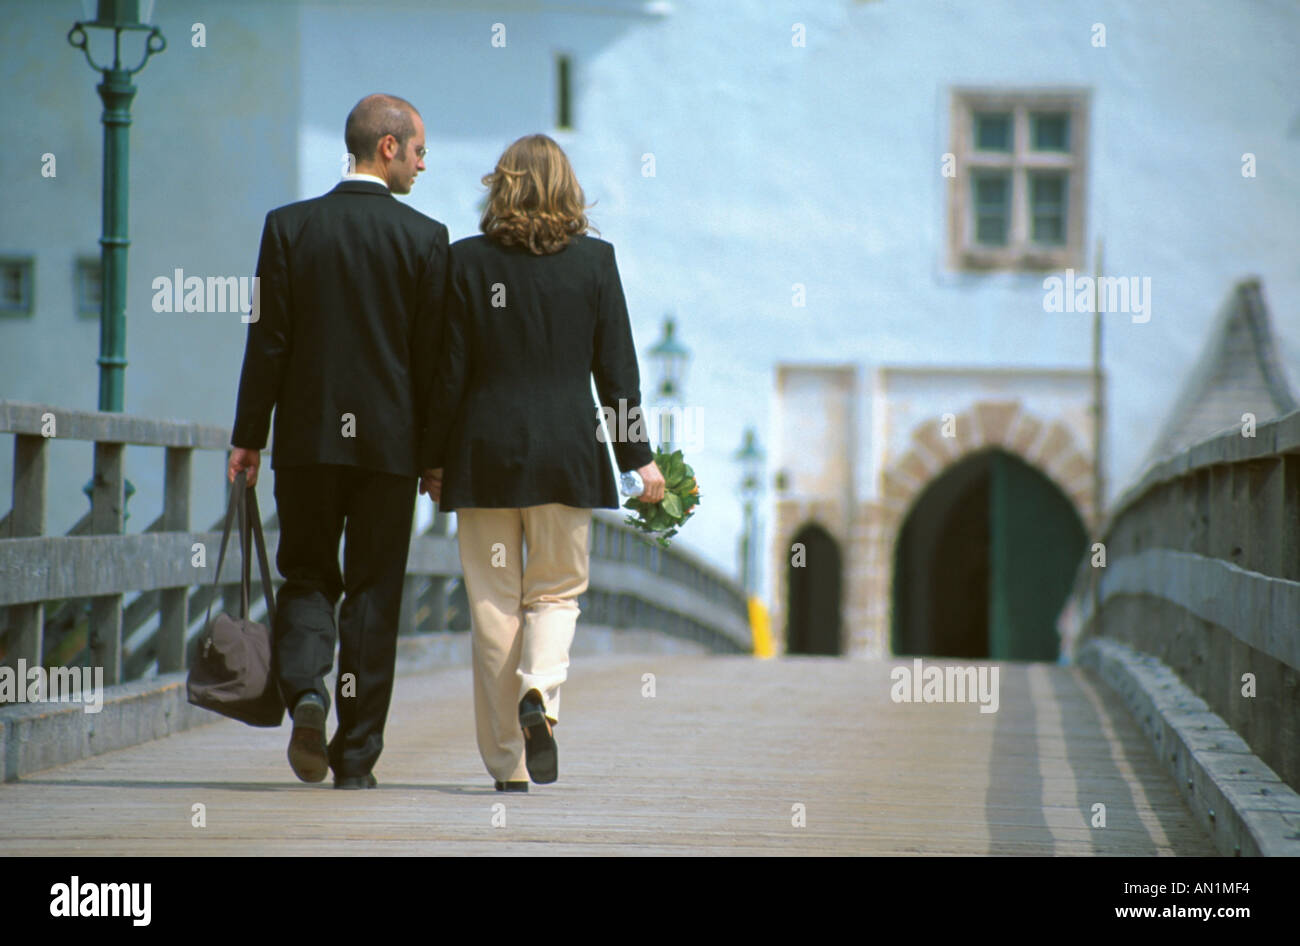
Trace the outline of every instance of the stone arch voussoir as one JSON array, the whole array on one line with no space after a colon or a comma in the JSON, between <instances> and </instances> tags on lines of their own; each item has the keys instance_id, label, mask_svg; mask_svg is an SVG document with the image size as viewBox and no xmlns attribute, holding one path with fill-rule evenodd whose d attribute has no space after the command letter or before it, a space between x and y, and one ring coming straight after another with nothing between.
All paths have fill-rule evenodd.
<instances>
[{"instance_id":1,"label":"stone arch voussoir","mask_svg":"<svg viewBox=\"0 0 1300 946\"><path fill-rule=\"evenodd\" d=\"M973 454L996 447L1018 457L1050 480L1074 505L1084 524L1091 524L1094 507L1092 492L1093 463L1089 452L1080 446L1071 430L1058 419L1033 416L1018 400L980 400L955 416L955 437L942 437L942 420L938 418L914 427L904 452L881 472L875 543L875 589L889 599L869 611L871 624L863 638L879 642L888 642L892 608L893 556L904 520L925 489L952 465Z\"/></svg>"}]
</instances>

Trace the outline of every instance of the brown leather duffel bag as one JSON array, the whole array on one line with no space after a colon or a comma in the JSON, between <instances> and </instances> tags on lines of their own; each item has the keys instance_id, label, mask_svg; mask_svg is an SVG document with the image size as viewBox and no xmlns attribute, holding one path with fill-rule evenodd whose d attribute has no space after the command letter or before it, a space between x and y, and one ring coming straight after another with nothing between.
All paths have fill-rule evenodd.
<instances>
[{"instance_id":1,"label":"brown leather duffel bag","mask_svg":"<svg viewBox=\"0 0 1300 946\"><path fill-rule=\"evenodd\" d=\"M236 508L240 515L241 569L241 613L238 619L223 613L211 622L211 601L198 644L198 650L187 679L187 695L190 703L254 726L275 727L281 724L285 710L275 674L273 636L269 628L250 619L251 560L250 535L256 544L269 625L273 629L275 609L273 589L255 489L246 487L246 473L241 471L232 486L214 581L214 599Z\"/></svg>"}]
</instances>

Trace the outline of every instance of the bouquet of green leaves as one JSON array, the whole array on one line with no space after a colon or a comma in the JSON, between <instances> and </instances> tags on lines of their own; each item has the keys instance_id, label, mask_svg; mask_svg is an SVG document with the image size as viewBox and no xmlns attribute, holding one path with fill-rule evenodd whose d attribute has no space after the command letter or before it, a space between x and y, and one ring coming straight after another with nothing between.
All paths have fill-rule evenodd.
<instances>
[{"instance_id":1,"label":"bouquet of green leaves","mask_svg":"<svg viewBox=\"0 0 1300 946\"><path fill-rule=\"evenodd\" d=\"M625 518L626 523L656 537L658 544L665 549L669 546L671 538L693 514L699 503L699 487L692 467L686 463L680 450L667 454L656 449L654 459L665 479L665 496L659 503L646 503L635 497L628 499L623 506L636 514Z\"/></svg>"}]
</instances>

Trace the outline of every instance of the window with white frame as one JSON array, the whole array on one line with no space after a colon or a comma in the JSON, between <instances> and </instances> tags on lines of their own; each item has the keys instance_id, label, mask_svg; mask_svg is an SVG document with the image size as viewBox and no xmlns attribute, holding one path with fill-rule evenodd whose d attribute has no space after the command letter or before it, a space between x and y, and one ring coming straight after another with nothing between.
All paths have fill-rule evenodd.
<instances>
[{"instance_id":1,"label":"window with white frame","mask_svg":"<svg viewBox=\"0 0 1300 946\"><path fill-rule=\"evenodd\" d=\"M1085 90L1033 90L1019 91L962 89L953 91L951 121L954 174L949 178L948 243L950 262L955 268L969 270L1049 270L1083 265L1088 102Z\"/></svg>"}]
</instances>

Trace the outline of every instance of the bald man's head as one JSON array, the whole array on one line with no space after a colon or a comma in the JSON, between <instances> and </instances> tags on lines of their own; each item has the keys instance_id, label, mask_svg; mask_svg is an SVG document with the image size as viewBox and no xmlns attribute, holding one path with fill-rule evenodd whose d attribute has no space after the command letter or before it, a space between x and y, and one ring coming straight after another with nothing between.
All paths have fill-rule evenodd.
<instances>
[{"instance_id":1,"label":"bald man's head","mask_svg":"<svg viewBox=\"0 0 1300 946\"><path fill-rule=\"evenodd\" d=\"M350 111L345 128L345 142L357 171L374 174L388 180L390 188L397 193L408 193L418 170L423 170L424 127L418 112L411 103L399 97L385 94L373 94L365 97Z\"/></svg>"}]
</instances>

